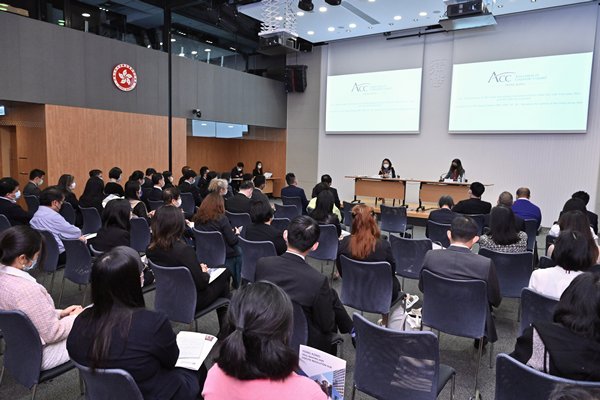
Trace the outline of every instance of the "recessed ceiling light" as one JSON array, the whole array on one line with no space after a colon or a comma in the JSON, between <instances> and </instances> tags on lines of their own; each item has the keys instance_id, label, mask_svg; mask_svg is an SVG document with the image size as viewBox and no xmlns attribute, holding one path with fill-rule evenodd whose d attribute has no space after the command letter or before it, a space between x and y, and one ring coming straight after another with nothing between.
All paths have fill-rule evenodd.
<instances>
[{"instance_id":1,"label":"recessed ceiling light","mask_svg":"<svg viewBox=\"0 0 600 400\"><path fill-rule=\"evenodd\" d=\"M358 26L354 23L351 23L347 26L352 29L357 27Z\"/></svg>"},{"instance_id":2,"label":"recessed ceiling light","mask_svg":"<svg viewBox=\"0 0 600 400\"><path fill-rule=\"evenodd\" d=\"M149 45L147 45L147 48L151 48L152 47L149 43Z\"/></svg>"},{"instance_id":3,"label":"recessed ceiling light","mask_svg":"<svg viewBox=\"0 0 600 400\"><path fill-rule=\"evenodd\" d=\"M375 0L368 0L368 2L375 2Z\"/></svg>"},{"instance_id":4,"label":"recessed ceiling light","mask_svg":"<svg viewBox=\"0 0 600 400\"><path fill-rule=\"evenodd\" d=\"M283 20L283 17L282 16L278 16L274 18L279 21Z\"/></svg>"},{"instance_id":5,"label":"recessed ceiling light","mask_svg":"<svg viewBox=\"0 0 600 400\"><path fill-rule=\"evenodd\" d=\"M171 42L176 42L176 39L175 38L171 38Z\"/></svg>"},{"instance_id":6,"label":"recessed ceiling light","mask_svg":"<svg viewBox=\"0 0 600 400\"><path fill-rule=\"evenodd\" d=\"M323 6L319 8L319 11L322 12L322 13L327 11L327 7Z\"/></svg>"},{"instance_id":7,"label":"recessed ceiling light","mask_svg":"<svg viewBox=\"0 0 600 400\"><path fill-rule=\"evenodd\" d=\"M234 128L234 126L232 125L228 125L228 128Z\"/></svg>"},{"instance_id":8,"label":"recessed ceiling light","mask_svg":"<svg viewBox=\"0 0 600 400\"><path fill-rule=\"evenodd\" d=\"M194 50L192 51L191 52L192 55L197 55L198 53L198 51Z\"/></svg>"},{"instance_id":9,"label":"recessed ceiling light","mask_svg":"<svg viewBox=\"0 0 600 400\"><path fill-rule=\"evenodd\" d=\"M205 123L201 123L201 126L207 126L207 124Z\"/></svg>"},{"instance_id":10,"label":"recessed ceiling light","mask_svg":"<svg viewBox=\"0 0 600 400\"><path fill-rule=\"evenodd\" d=\"M207 48L203 51L207 52L211 52L211 49L209 48Z\"/></svg>"},{"instance_id":11,"label":"recessed ceiling light","mask_svg":"<svg viewBox=\"0 0 600 400\"><path fill-rule=\"evenodd\" d=\"M306 32L308 33L306 34L310 35L314 35L315 32L311 30L310 30Z\"/></svg>"},{"instance_id":12,"label":"recessed ceiling light","mask_svg":"<svg viewBox=\"0 0 600 400\"><path fill-rule=\"evenodd\" d=\"M209 40L206 40L206 43L211 44L213 44L213 42Z\"/></svg>"},{"instance_id":13,"label":"recessed ceiling light","mask_svg":"<svg viewBox=\"0 0 600 400\"><path fill-rule=\"evenodd\" d=\"M89 13L82 13L81 15L85 18L87 18L91 16Z\"/></svg>"},{"instance_id":14,"label":"recessed ceiling light","mask_svg":"<svg viewBox=\"0 0 600 400\"><path fill-rule=\"evenodd\" d=\"M419 13L419 16L423 17L427 16L427 12L423 11Z\"/></svg>"},{"instance_id":15,"label":"recessed ceiling light","mask_svg":"<svg viewBox=\"0 0 600 400\"><path fill-rule=\"evenodd\" d=\"M536 0L531 0L531 2L536 2Z\"/></svg>"},{"instance_id":16,"label":"recessed ceiling light","mask_svg":"<svg viewBox=\"0 0 600 400\"><path fill-rule=\"evenodd\" d=\"M162 46L163 44L163 42L160 42L159 45Z\"/></svg>"},{"instance_id":17,"label":"recessed ceiling light","mask_svg":"<svg viewBox=\"0 0 600 400\"><path fill-rule=\"evenodd\" d=\"M236 48L232 47L229 47L230 50L235 51L236 51Z\"/></svg>"},{"instance_id":18,"label":"recessed ceiling light","mask_svg":"<svg viewBox=\"0 0 600 400\"><path fill-rule=\"evenodd\" d=\"M331 32L335 31L335 28L333 27L328 27L327 31L328 30L330 32Z\"/></svg>"},{"instance_id":19,"label":"recessed ceiling light","mask_svg":"<svg viewBox=\"0 0 600 400\"><path fill-rule=\"evenodd\" d=\"M183 53L179 53L178 56L183 57L185 57L185 54Z\"/></svg>"},{"instance_id":20,"label":"recessed ceiling light","mask_svg":"<svg viewBox=\"0 0 600 400\"><path fill-rule=\"evenodd\" d=\"M301 17L305 15L304 12L300 11L296 13L296 15Z\"/></svg>"},{"instance_id":21,"label":"recessed ceiling light","mask_svg":"<svg viewBox=\"0 0 600 400\"><path fill-rule=\"evenodd\" d=\"M397 15L392 18L397 21L398 21L402 19L402 17L398 15Z\"/></svg>"}]
</instances>

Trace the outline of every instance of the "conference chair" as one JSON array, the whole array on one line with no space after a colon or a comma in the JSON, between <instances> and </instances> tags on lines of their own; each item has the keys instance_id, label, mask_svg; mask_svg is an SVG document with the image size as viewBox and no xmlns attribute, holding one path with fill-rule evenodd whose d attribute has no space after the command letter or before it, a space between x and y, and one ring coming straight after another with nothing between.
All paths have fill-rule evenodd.
<instances>
[{"instance_id":1,"label":"conference chair","mask_svg":"<svg viewBox=\"0 0 600 400\"><path fill-rule=\"evenodd\" d=\"M483 351L484 338L486 334L486 321L490 312L487 295L487 285L485 281L479 280L459 280L442 277L428 270L422 270L422 277L423 291L424 295L422 313L422 327L426 326L456 336L474 339L479 339L478 352L475 380L475 399L480 398L478 386L479 369ZM490 356L490 369L492 366L493 342L491 343Z\"/></svg>"},{"instance_id":2,"label":"conference chair","mask_svg":"<svg viewBox=\"0 0 600 400\"><path fill-rule=\"evenodd\" d=\"M552 322L554 313L558 300L546 296L538 293L528 288L523 288L521 295L521 314L520 329L521 335L526 328L527 328L534 322Z\"/></svg>"},{"instance_id":3,"label":"conference chair","mask_svg":"<svg viewBox=\"0 0 600 400\"><path fill-rule=\"evenodd\" d=\"M93 207L79 207L82 213L83 221L82 233L85 234L96 233L101 229L102 223L100 215L97 209Z\"/></svg>"},{"instance_id":4,"label":"conference chair","mask_svg":"<svg viewBox=\"0 0 600 400\"><path fill-rule=\"evenodd\" d=\"M537 250L537 238L538 224L537 220L531 219L524 219L525 227L525 231L527 235L527 250L534 252L534 250Z\"/></svg>"},{"instance_id":5,"label":"conference chair","mask_svg":"<svg viewBox=\"0 0 600 400\"><path fill-rule=\"evenodd\" d=\"M413 226L407 224L407 211L406 207L391 207L381 204L380 207L381 214L380 215L380 226L381 230L391 233L398 233L404 237L407 230L411 230L411 237L414 235Z\"/></svg>"},{"instance_id":6,"label":"conference chair","mask_svg":"<svg viewBox=\"0 0 600 400\"><path fill-rule=\"evenodd\" d=\"M304 214L306 210L303 209L303 205L300 197L289 197L283 196L281 197L283 205L292 205L296 206L297 210L297 212L296 216Z\"/></svg>"},{"instance_id":7,"label":"conference chair","mask_svg":"<svg viewBox=\"0 0 600 400\"><path fill-rule=\"evenodd\" d=\"M333 279L336 267L335 262L337 256L339 241L336 226L328 223L327 225L320 225L320 235L318 241L319 244L316 250L309 252L307 256L321 261L321 274L323 271L323 261L329 262L333 261L331 276L332 281Z\"/></svg>"},{"instance_id":8,"label":"conference chair","mask_svg":"<svg viewBox=\"0 0 600 400\"><path fill-rule=\"evenodd\" d=\"M299 345L306 345L308 341L308 322L302 306L298 303L292 301L293 307L293 328L289 344L290 348L297 353L299 353ZM343 343L343 338L338 334L332 332L329 336L329 340L332 348L335 346L337 352L341 343Z\"/></svg>"},{"instance_id":9,"label":"conference chair","mask_svg":"<svg viewBox=\"0 0 600 400\"><path fill-rule=\"evenodd\" d=\"M538 268L542 269L546 268L550 268L556 266L556 262L551 258L546 256L541 256L539 259L538 264Z\"/></svg>"},{"instance_id":10,"label":"conference chair","mask_svg":"<svg viewBox=\"0 0 600 400\"><path fill-rule=\"evenodd\" d=\"M395 236L391 236L390 241L392 252L396 265L396 274L402 278L402 288L405 288L404 284L405 278L412 279L419 279L424 257L427 252L432 249L432 241L429 239L409 239Z\"/></svg>"},{"instance_id":11,"label":"conference chair","mask_svg":"<svg viewBox=\"0 0 600 400\"><path fill-rule=\"evenodd\" d=\"M498 354L496 362L496 373L495 400L513 400L517 399L538 400L547 400L557 385L572 385L584 388L591 388L600 389L600 382L580 381L563 378L544 373L519 362L506 354Z\"/></svg>"},{"instance_id":12,"label":"conference chair","mask_svg":"<svg viewBox=\"0 0 600 400\"><path fill-rule=\"evenodd\" d=\"M5 215L1 214L0 215L0 232L1 232L11 227L11 225L8 219Z\"/></svg>"},{"instance_id":13,"label":"conference chair","mask_svg":"<svg viewBox=\"0 0 600 400\"><path fill-rule=\"evenodd\" d=\"M101 368L92 369L77 363L73 360L70 360L79 372L80 376L85 383L86 398L90 400L112 400L116 399L143 400L143 397L136 383L133 378L127 371L120 369L99 369Z\"/></svg>"},{"instance_id":14,"label":"conference chair","mask_svg":"<svg viewBox=\"0 0 600 400\"><path fill-rule=\"evenodd\" d=\"M483 214L468 214L465 216L467 216L473 219L476 223L478 227L478 236L482 236L485 224L485 215Z\"/></svg>"},{"instance_id":15,"label":"conference chair","mask_svg":"<svg viewBox=\"0 0 600 400\"><path fill-rule=\"evenodd\" d=\"M49 370L42 371L41 368L43 348L38 331L30 320L23 312L16 310L7 311L5 310L0 310L0 327L6 344L2 369L0 373L0 385L6 370L10 371L12 377L19 383L32 391L32 400L35 399L36 392L38 384L51 380L65 373L74 368L74 365L69 361Z\"/></svg>"},{"instance_id":16,"label":"conference chair","mask_svg":"<svg viewBox=\"0 0 600 400\"><path fill-rule=\"evenodd\" d=\"M550 245L554 244L557 238L557 237L549 235L546 235L545 242L545 251L547 255L548 249L550 246Z\"/></svg>"},{"instance_id":17,"label":"conference chair","mask_svg":"<svg viewBox=\"0 0 600 400\"><path fill-rule=\"evenodd\" d=\"M64 202L61 207L59 214L63 216L63 217L69 224L74 225L75 225L76 221L76 214L75 210L71 204L67 202Z\"/></svg>"},{"instance_id":18,"label":"conference chair","mask_svg":"<svg viewBox=\"0 0 600 400\"><path fill-rule=\"evenodd\" d=\"M94 259L102 255L105 252L96 249L92 244L89 244L90 253L91 253L93 259Z\"/></svg>"},{"instance_id":19,"label":"conference chair","mask_svg":"<svg viewBox=\"0 0 600 400\"><path fill-rule=\"evenodd\" d=\"M145 253L148 246L151 240L151 234L149 226L147 220L144 218L132 218L130 221L130 247L137 251L139 253Z\"/></svg>"},{"instance_id":20,"label":"conference chair","mask_svg":"<svg viewBox=\"0 0 600 400\"><path fill-rule=\"evenodd\" d=\"M196 331L198 330L197 319L219 308L229 304L229 299L223 298L218 298L208 306L200 310L196 310L197 298L197 293L195 285L190 272L186 267L168 267L160 266L150 261L148 262L156 278L155 310L166 313L170 321L189 324L190 328L194 325Z\"/></svg>"},{"instance_id":21,"label":"conference chair","mask_svg":"<svg viewBox=\"0 0 600 400\"><path fill-rule=\"evenodd\" d=\"M286 218L290 220L291 220L302 213L298 213L298 208L294 205L283 205L275 204L275 212L274 217L277 218Z\"/></svg>"},{"instance_id":22,"label":"conference chair","mask_svg":"<svg viewBox=\"0 0 600 400\"><path fill-rule=\"evenodd\" d=\"M87 287L90 282L91 271L92 267L92 259L89 248L85 243L78 239L71 240L67 239L62 239L63 244L66 252L66 262L57 306L60 307L61 302L64 289L65 280L67 279L74 283L86 286L83 292L82 305L84 305L87 291Z\"/></svg>"},{"instance_id":23,"label":"conference chair","mask_svg":"<svg viewBox=\"0 0 600 400\"><path fill-rule=\"evenodd\" d=\"M286 218L273 218L271 222L271 226L280 232L282 232L287 229L288 226L290 222L290 219Z\"/></svg>"},{"instance_id":24,"label":"conference chair","mask_svg":"<svg viewBox=\"0 0 600 400\"><path fill-rule=\"evenodd\" d=\"M165 204L163 201L149 200L148 199L148 203L150 211L152 211L156 210Z\"/></svg>"},{"instance_id":25,"label":"conference chair","mask_svg":"<svg viewBox=\"0 0 600 400\"><path fill-rule=\"evenodd\" d=\"M233 213L228 211L224 211L232 227L243 227L241 235L245 234L245 231L248 226L252 224L251 216L247 213Z\"/></svg>"},{"instance_id":26,"label":"conference chair","mask_svg":"<svg viewBox=\"0 0 600 400\"><path fill-rule=\"evenodd\" d=\"M53 288L56 270L60 268L64 268L64 265L58 265L59 255L60 255L58 245L53 235L47 231L41 230L37 232L39 232L42 236L44 244L45 257L41 261L41 269L48 274L52 274L51 279L50 287L48 291L51 295Z\"/></svg>"},{"instance_id":27,"label":"conference chair","mask_svg":"<svg viewBox=\"0 0 600 400\"><path fill-rule=\"evenodd\" d=\"M153 189L153 187L143 187L141 188L142 192L142 195L141 200L142 200L146 203L148 202L148 198Z\"/></svg>"},{"instance_id":28,"label":"conference chair","mask_svg":"<svg viewBox=\"0 0 600 400\"><path fill-rule=\"evenodd\" d=\"M428 220L427 225L428 236L431 241L438 244L443 247L446 248L450 246L450 241L446 233L450 230L451 226L450 224L443 224Z\"/></svg>"},{"instance_id":29,"label":"conference chair","mask_svg":"<svg viewBox=\"0 0 600 400\"><path fill-rule=\"evenodd\" d=\"M241 274L242 282L246 282L253 283L255 280L256 264L259 259L263 257L276 256L277 254L273 243L269 241L250 241L240 237L238 243L242 251L242 263Z\"/></svg>"},{"instance_id":30,"label":"conference chair","mask_svg":"<svg viewBox=\"0 0 600 400\"><path fill-rule=\"evenodd\" d=\"M226 255L226 249L224 240L220 232L214 231L199 231L194 228L192 230L194 236L196 255L199 262L208 265L208 267L215 267L223 265L225 263Z\"/></svg>"},{"instance_id":31,"label":"conference chair","mask_svg":"<svg viewBox=\"0 0 600 400\"><path fill-rule=\"evenodd\" d=\"M196 207L194 198L192 194L193 193L186 192L184 193L180 193L181 203L181 208L184 212L185 218L190 219L195 213Z\"/></svg>"},{"instance_id":32,"label":"conference chair","mask_svg":"<svg viewBox=\"0 0 600 400\"><path fill-rule=\"evenodd\" d=\"M353 318L356 335L356 357L352 395L353 400L357 389L375 398L385 400L405 399L416 400L435 400L448 382L452 379L450 398L454 399L455 381L456 371L451 367L440 363L438 338L431 331L423 332L397 331L378 326L354 312Z\"/></svg>"},{"instance_id":33,"label":"conference chair","mask_svg":"<svg viewBox=\"0 0 600 400\"><path fill-rule=\"evenodd\" d=\"M34 195L26 195L24 196L28 209L29 213L32 215L37 211L40 205L39 201L39 197Z\"/></svg>"},{"instance_id":34,"label":"conference chair","mask_svg":"<svg viewBox=\"0 0 600 400\"><path fill-rule=\"evenodd\" d=\"M346 226L348 230L351 230L352 222L352 214L351 212L353 207L359 204L364 204L362 203L354 203L343 201L343 211L342 209L343 217L343 222L345 226Z\"/></svg>"}]
</instances>

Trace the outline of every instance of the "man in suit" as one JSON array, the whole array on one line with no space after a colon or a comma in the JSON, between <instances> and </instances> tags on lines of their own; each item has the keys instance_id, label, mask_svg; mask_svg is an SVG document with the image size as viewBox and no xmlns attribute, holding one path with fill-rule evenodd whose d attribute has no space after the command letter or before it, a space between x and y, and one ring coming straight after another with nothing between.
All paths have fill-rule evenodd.
<instances>
[{"instance_id":1,"label":"man in suit","mask_svg":"<svg viewBox=\"0 0 600 400\"><path fill-rule=\"evenodd\" d=\"M24 186L23 194L27 196L31 195L39 197L41 192L39 188L44 182L45 172L39 169L33 169L29 175L29 182Z\"/></svg>"},{"instance_id":2,"label":"man in suit","mask_svg":"<svg viewBox=\"0 0 600 400\"><path fill-rule=\"evenodd\" d=\"M162 201L162 191L165 184L164 176L159 173L154 173L151 178L153 186L147 198L148 201Z\"/></svg>"},{"instance_id":3,"label":"man in suit","mask_svg":"<svg viewBox=\"0 0 600 400\"><path fill-rule=\"evenodd\" d=\"M189 193L193 195L195 206L200 206L202 199L199 187L195 183L196 178L197 174L190 167L183 172L183 174L181 182L178 187L181 193Z\"/></svg>"},{"instance_id":4,"label":"man in suit","mask_svg":"<svg viewBox=\"0 0 600 400\"><path fill-rule=\"evenodd\" d=\"M423 263L423 269L448 278L463 280L477 279L485 281L487 285L488 299L490 310L487 317L486 336L490 341L495 342L497 338L494 321L491 314L491 306L498 307L502 299L500 292L499 284L494 264L490 259L471 252L471 248L480 239L477 235L478 227L474 220L467 216L457 216L452 222L449 234L450 246L447 250L431 250L426 253ZM419 289L427 296L427 288L423 287L422 274L419 283Z\"/></svg>"},{"instance_id":5,"label":"man in suit","mask_svg":"<svg viewBox=\"0 0 600 400\"><path fill-rule=\"evenodd\" d=\"M251 198L252 201L260 201L264 202L270 206L269 198L262 191L266 185L266 179L264 175L258 175L253 178L254 188Z\"/></svg>"},{"instance_id":6,"label":"man in suit","mask_svg":"<svg viewBox=\"0 0 600 400\"><path fill-rule=\"evenodd\" d=\"M311 218L307 216L298 216L292 220L284 234L284 238L287 242L289 248L282 256L262 258L257 262L255 280L266 280L277 284L290 296L291 300L303 307L308 323L308 345L332 353L336 350L331 348L330 336L338 330L342 333L351 333L353 329L352 321L339 299L337 294L329 285L328 279L305 261L307 254L318 247L318 240L320 233L319 225Z\"/></svg>"},{"instance_id":7,"label":"man in suit","mask_svg":"<svg viewBox=\"0 0 600 400\"><path fill-rule=\"evenodd\" d=\"M153 168L147 168L145 174L144 182L141 187L144 188L151 188L153 187L152 176L158 172Z\"/></svg>"},{"instance_id":8,"label":"man in suit","mask_svg":"<svg viewBox=\"0 0 600 400\"><path fill-rule=\"evenodd\" d=\"M334 202L335 206L339 209L341 209L341 205L337 190L331 186L332 184L332 179L330 175L326 174L325 174L321 176L321 183L325 184L328 186L328 190L330 190L334 196ZM313 198L317 197L319 190L318 186L320 184L316 184L312 191L311 198Z\"/></svg>"},{"instance_id":9,"label":"man in suit","mask_svg":"<svg viewBox=\"0 0 600 400\"><path fill-rule=\"evenodd\" d=\"M286 179L287 187L282 188L281 193L281 197L298 197L301 199L302 207L302 214L306 214L306 208L309 202L306 197L305 193L303 189L297 186L297 181L296 177L294 173L286 173Z\"/></svg>"},{"instance_id":10,"label":"man in suit","mask_svg":"<svg viewBox=\"0 0 600 400\"><path fill-rule=\"evenodd\" d=\"M452 196L446 195L439 198L438 204L440 208L436 210L432 210L429 215L428 220L429 221L435 222L440 224L449 225L451 224L453 220L458 214L451 210L454 206L454 202ZM428 230L426 226L426 237L428 237Z\"/></svg>"},{"instance_id":11,"label":"man in suit","mask_svg":"<svg viewBox=\"0 0 600 400\"><path fill-rule=\"evenodd\" d=\"M513 197L511 193L507 191L503 191L498 197L497 206L504 206L512 209L513 201ZM515 224L518 230L521 231L526 232L526 228L524 219L517 215L513 212L515 220ZM484 217L484 227L490 227L490 214L486 214Z\"/></svg>"},{"instance_id":12,"label":"man in suit","mask_svg":"<svg viewBox=\"0 0 600 400\"><path fill-rule=\"evenodd\" d=\"M244 173L243 168L244 170L244 163L242 162L238 162L234 168L233 167L230 173L231 173L231 180L232 178L231 184L233 188L234 192L238 192Z\"/></svg>"},{"instance_id":13,"label":"man in suit","mask_svg":"<svg viewBox=\"0 0 600 400\"><path fill-rule=\"evenodd\" d=\"M598 215L588 210L587 211L587 206L589 202L590 198L589 194L587 192L583 191L578 191L572 195L572 198L578 198L582 200L585 204L586 206L587 215L589 220L590 225L597 236L598 233Z\"/></svg>"},{"instance_id":14,"label":"man in suit","mask_svg":"<svg viewBox=\"0 0 600 400\"><path fill-rule=\"evenodd\" d=\"M481 197L485 190L485 188L483 184L479 182L473 182L470 186L469 190L469 194L470 198L466 200L462 200L451 209L455 212L463 214L489 214L491 210L491 203L487 202L481 200Z\"/></svg>"},{"instance_id":15,"label":"man in suit","mask_svg":"<svg viewBox=\"0 0 600 400\"><path fill-rule=\"evenodd\" d=\"M32 217L32 215L19 206L16 202L20 197L21 195L19 188L19 182L9 176L4 178L0 179L0 213L6 216L12 226L19 225L28 225Z\"/></svg>"},{"instance_id":16,"label":"man in suit","mask_svg":"<svg viewBox=\"0 0 600 400\"><path fill-rule=\"evenodd\" d=\"M225 201L225 209L230 212L235 213L250 213L251 199L254 188L254 184L249 180L244 180L240 185L239 190L234 196L230 198Z\"/></svg>"},{"instance_id":17,"label":"man in suit","mask_svg":"<svg viewBox=\"0 0 600 400\"><path fill-rule=\"evenodd\" d=\"M525 187L520 187L516 192L517 200L513 203L512 208L513 212L524 220L529 219L535 219L538 223L538 228L541 223L542 218L541 209L530 201L530 189Z\"/></svg>"}]
</instances>

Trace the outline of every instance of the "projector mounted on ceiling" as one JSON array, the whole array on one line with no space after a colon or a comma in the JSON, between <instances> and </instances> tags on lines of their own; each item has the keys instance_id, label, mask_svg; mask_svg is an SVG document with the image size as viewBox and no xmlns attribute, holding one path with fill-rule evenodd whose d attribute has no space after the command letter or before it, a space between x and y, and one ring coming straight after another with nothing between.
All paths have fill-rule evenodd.
<instances>
[{"instance_id":1,"label":"projector mounted on ceiling","mask_svg":"<svg viewBox=\"0 0 600 400\"><path fill-rule=\"evenodd\" d=\"M484 0L478 0L460 1L450 0L445 2L447 6L445 17L439 20L439 24L447 31L451 31L489 26L496 24L496 20L483 1Z\"/></svg>"}]
</instances>

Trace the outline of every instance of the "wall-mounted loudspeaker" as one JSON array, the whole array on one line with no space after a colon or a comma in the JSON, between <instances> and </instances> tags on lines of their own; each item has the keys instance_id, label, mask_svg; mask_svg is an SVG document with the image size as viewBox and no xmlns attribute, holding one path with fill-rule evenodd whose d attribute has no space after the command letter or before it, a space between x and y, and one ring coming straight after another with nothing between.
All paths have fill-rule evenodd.
<instances>
[{"instance_id":1,"label":"wall-mounted loudspeaker","mask_svg":"<svg viewBox=\"0 0 600 400\"><path fill-rule=\"evenodd\" d=\"M286 92L290 93L293 92L304 92L306 88L307 84L307 66L305 65L286 65L285 80L285 84Z\"/></svg>"}]
</instances>

